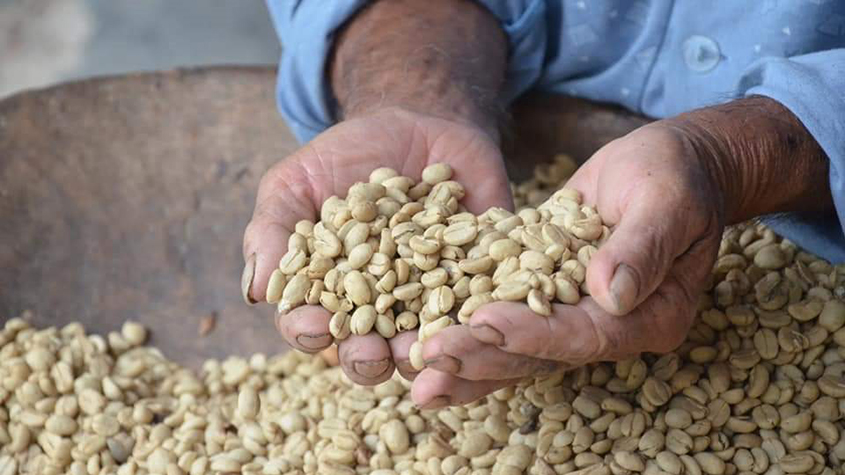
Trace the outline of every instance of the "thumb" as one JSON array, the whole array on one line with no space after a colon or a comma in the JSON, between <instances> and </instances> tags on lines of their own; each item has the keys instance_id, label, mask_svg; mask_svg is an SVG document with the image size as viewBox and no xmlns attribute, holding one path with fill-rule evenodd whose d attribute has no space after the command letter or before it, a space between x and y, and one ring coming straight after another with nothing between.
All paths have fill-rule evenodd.
<instances>
[{"instance_id":1,"label":"thumb","mask_svg":"<svg viewBox=\"0 0 845 475\"><path fill-rule=\"evenodd\" d=\"M647 298L663 281L677 257L681 256L690 246L694 218L678 210L683 208L668 200L657 197L653 200L643 196L624 210L620 221L606 243L598 250L589 263L586 279L591 296L607 312L616 315L623 315L629 313Z\"/></svg>"}]
</instances>

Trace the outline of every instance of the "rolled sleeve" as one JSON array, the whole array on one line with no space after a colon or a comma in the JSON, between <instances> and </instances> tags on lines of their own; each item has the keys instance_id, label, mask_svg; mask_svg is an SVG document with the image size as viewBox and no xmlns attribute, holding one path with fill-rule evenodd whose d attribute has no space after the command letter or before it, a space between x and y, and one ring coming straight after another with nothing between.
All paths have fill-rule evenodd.
<instances>
[{"instance_id":1,"label":"rolled sleeve","mask_svg":"<svg viewBox=\"0 0 845 475\"><path fill-rule=\"evenodd\" d=\"M366 4L367 0L266 0L276 30L284 48L279 67L276 93L279 110L300 142L305 143L332 124L331 96L326 74L326 61L330 52L335 32L352 16Z\"/></svg>"},{"instance_id":2,"label":"rolled sleeve","mask_svg":"<svg viewBox=\"0 0 845 475\"><path fill-rule=\"evenodd\" d=\"M842 225L845 221L845 49L832 49L820 52L788 58L764 58L751 65L740 80L740 92L746 96L759 95L770 97L787 107L805 126L828 156L830 161L829 183L836 210L835 216L823 217L809 217L796 214L789 214L766 219L767 223L776 231L808 250L832 262L845 263L845 233Z\"/></svg>"},{"instance_id":3,"label":"rolled sleeve","mask_svg":"<svg viewBox=\"0 0 845 475\"><path fill-rule=\"evenodd\" d=\"M538 80L542 73L547 49L548 33L546 0L479 0L499 21L508 38L509 46L509 58L504 95L505 101L510 102L533 86Z\"/></svg>"},{"instance_id":4,"label":"rolled sleeve","mask_svg":"<svg viewBox=\"0 0 845 475\"><path fill-rule=\"evenodd\" d=\"M366 4L368 0L267 0L268 7L283 48L278 74L277 99L279 110L300 142L306 142L333 124L331 94L326 73L326 61L331 50L334 34L344 23ZM504 98L509 102L533 86L541 75L546 47L547 35L545 17L546 9L545 0L479 0L500 22L509 39L510 55Z\"/></svg>"}]
</instances>

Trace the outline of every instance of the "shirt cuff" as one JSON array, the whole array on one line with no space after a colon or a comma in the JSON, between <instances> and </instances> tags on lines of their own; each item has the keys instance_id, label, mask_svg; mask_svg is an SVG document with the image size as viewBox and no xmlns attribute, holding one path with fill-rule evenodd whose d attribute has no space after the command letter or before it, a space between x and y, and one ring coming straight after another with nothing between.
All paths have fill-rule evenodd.
<instances>
[{"instance_id":1,"label":"shirt cuff","mask_svg":"<svg viewBox=\"0 0 845 475\"><path fill-rule=\"evenodd\" d=\"M773 229L807 250L833 263L845 263L845 236L842 225L845 221L845 120L845 76L842 72L845 67L845 49L821 52L789 58L764 58L751 65L740 81L740 93L745 96L758 95L769 97L784 105L801 121L830 159L829 182L836 213L825 218L810 217L795 213L764 219Z\"/></svg>"}]
</instances>

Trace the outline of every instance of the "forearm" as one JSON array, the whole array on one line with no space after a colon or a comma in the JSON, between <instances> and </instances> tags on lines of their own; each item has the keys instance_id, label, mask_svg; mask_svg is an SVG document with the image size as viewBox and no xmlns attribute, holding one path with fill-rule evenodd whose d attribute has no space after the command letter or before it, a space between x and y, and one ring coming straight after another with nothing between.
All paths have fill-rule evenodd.
<instances>
[{"instance_id":1,"label":"forearm","mask_svg":"<svg viewBox=\"0 0 845 475\"><path fill-rule=\"evenodd\" d=\"M385 107L398 107L454 120L472 122L497 137L497 122L504 108L500 100L507 60L507 44L505 35L492 15L471 0L439 0L422 2L418 0L379 0L366 8L349 21L337 38L329 67L332 89L337 102L337 118L341 119L366 114Z\"/></svg>"},{"instance_id":2,"label":"forearm","mask_svg":"<svg viewBox=\"0 0 845 475\"><path fill-rule=\"evenodd\" d=\"M688 131L693 144L722 189L727 225L759 216L786 212L821 213L832 211L833 205L829 184L829 162L824 152L809 132L789 110L773 99L757 96L738 100L722 105L696 110L669 120L672 124Z\"/></svg>"}]
</instances>

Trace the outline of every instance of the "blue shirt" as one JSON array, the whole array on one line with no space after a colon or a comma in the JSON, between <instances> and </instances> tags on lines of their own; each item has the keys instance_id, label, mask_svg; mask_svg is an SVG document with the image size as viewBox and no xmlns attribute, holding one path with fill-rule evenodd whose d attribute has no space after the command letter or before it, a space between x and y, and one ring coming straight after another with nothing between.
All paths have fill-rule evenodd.
<instances>
[{"instance_id":1,"label":"blue shirt","mask_svg":"<svg viewBox=\"0 0 845 475\"><path fill-rule=\"evenodd\" d=\"M660 118L750 95L764 95L779 101L799 118L830 158L829 179L837 216L816 219L790 214L768 222L776 231L810 251L833 262L845 262L845 234L841 225L845 220L845 0L478 0L497 17L509 38L510 50L506 87L508 101L533 88L617 104L647 116ZM335 31L364 5L367 0L266 0L284 48L279 69L277 96L280 110L300 141L307 141L332 124L325 65Z\"/></svg>"}]
</instances>

